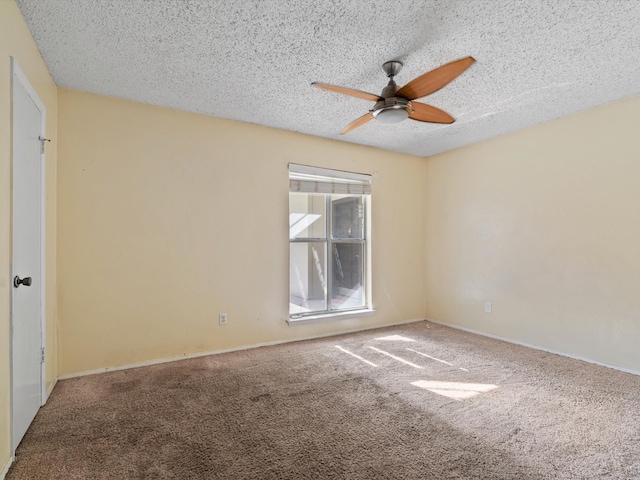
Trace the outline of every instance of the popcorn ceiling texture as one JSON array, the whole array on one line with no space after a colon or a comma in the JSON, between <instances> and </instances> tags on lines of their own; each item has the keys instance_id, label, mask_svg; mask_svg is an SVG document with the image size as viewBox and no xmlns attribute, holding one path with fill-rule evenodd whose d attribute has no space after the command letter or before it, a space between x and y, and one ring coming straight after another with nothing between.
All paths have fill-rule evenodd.
<instances>
[{"instance_id":1,"label":"popcorn ceiling texture","mask_svg":"<svg viewBox=\"0 0 640 480\"><path fill-rule=\"evenodd\" d=\"M174 108L424 156L438 153L585 109L640 93L640 2L628 0L380 0L363 2L348 0L235 0L16 0L53 77L59 86ZM338 131L371 108L370 102L312 88L309 83L316 81L379 93L387 82L380 64L392 59L402 60L406 66L395 79L400 86L426 71L470 54L479 61L450 85L423 100L452 114L458 120L452 125L435 125L408 121L388 126L373 121L342 137Z\"/></svg>"}]
</instances>

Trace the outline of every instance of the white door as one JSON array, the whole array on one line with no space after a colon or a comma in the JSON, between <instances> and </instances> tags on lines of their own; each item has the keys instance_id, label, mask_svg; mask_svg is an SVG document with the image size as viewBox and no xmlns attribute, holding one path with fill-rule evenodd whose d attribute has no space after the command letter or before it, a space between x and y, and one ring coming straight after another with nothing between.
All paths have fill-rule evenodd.
<instances>
[{"instance_id":1,"label":"white door","mask_svg":"<svg viewBox=\"0 0 640 480\"><path fill-rule=\"evenodd\" d=\"M40 138L43 132L44 107L14 61L13 77L13 215L12 318L12 452L17 447L42 404L42 359L43 277L42 259L43 169Z\"/></svg>"}]
</instances>

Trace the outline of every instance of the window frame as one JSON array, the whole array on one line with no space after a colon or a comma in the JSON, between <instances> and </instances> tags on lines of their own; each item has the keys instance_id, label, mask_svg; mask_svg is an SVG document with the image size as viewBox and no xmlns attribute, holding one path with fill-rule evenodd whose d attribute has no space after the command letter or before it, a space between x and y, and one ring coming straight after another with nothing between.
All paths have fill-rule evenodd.
<instances>
[{"instance_id":1,"label":"window frame","mask_svg":"<svg viewBox=\"0 0 640 480\"><path fill-rule=\"evenodd\" d=\"M288 320L293 323L310 320L348 317L366 314L372 312L371 276L370 272L371 258L371 197L370 190L366 193L337 192L331 193L325 192L293 191L290 187L289 196L289 214L291 214L291 203L292 195L304 195L309 199L313 195L324 195L324 237L311 237L289 238L289 309ZM324 244L325 252L324 266L326 279L325 287L324 310L291 313L291 270L292 266L291 249L292 244L310 244L319 243ZM353 244L362 245L363 258L361 260L360 277L362 292L362 304L351 307L333 307L334 270L334 248L341 244ZM362 205L362 238L335 238L333 221L334 217L334 202L342 199L334 196L345 198L359 197ZM346 175L367 176L362 174L351 174L347 172Z\"/></svg>"},{"instance_id":2,"label":"window frame","mask_svg":"<svg viewBox=\"0 0 640 480\"><path fill-rule=\"evenodd\" d=\"M364 309L369 303L368 298L367 286L368 250L368 235L367 231L368 223L367 195L350 195L343 198L358 197L362 198L363 213L362 238L334 238L333 221L334 212L333 203L343 199L332 200L331 195L326 195L327 207L330 211L327 221L331 229L327 232L328 244L328 250L327 265L328 269L327 296L328 313L341 312ZM363 293L363 298L362 305L346 308L332 309L333 284L334 280L333 271L333 249L336 244L355 244L362 245L363 254L361 274L361 282Z\"/></svg>"}]
</instances>

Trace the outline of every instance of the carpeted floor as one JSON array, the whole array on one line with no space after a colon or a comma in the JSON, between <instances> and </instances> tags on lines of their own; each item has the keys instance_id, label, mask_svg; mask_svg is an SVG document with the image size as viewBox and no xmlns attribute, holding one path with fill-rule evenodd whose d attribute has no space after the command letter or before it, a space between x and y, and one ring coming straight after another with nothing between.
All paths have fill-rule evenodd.
<instances>
[{"instance_id":1,"label":"carpeted floor","mask_svg":"<svg viewBox=\"0 0 640 480\"><path fill-rule=\"evenodd\" d=\"M329 338L262 348L61 381L24 438L6 479L125 479L132 478L221 479L640 479L640 377L424 322L412 324Z\"/></svg>"}]
</instances>

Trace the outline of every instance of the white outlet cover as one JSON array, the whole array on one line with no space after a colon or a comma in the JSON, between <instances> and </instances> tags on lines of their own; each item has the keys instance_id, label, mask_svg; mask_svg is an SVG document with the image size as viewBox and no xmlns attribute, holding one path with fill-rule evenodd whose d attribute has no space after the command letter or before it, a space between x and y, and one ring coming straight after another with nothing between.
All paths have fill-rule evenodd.
<instances>
[{"instance_id":1,"label":"white outlet cover","mask_svg":"<svg viewBox=\"0 0 640 480\"><path fill-rule=\"evenodd\" d=\"M492 313L492 306L491 302L485 302L485 304L484 309L485 313Z\"/></svg>"}]
</instances>

